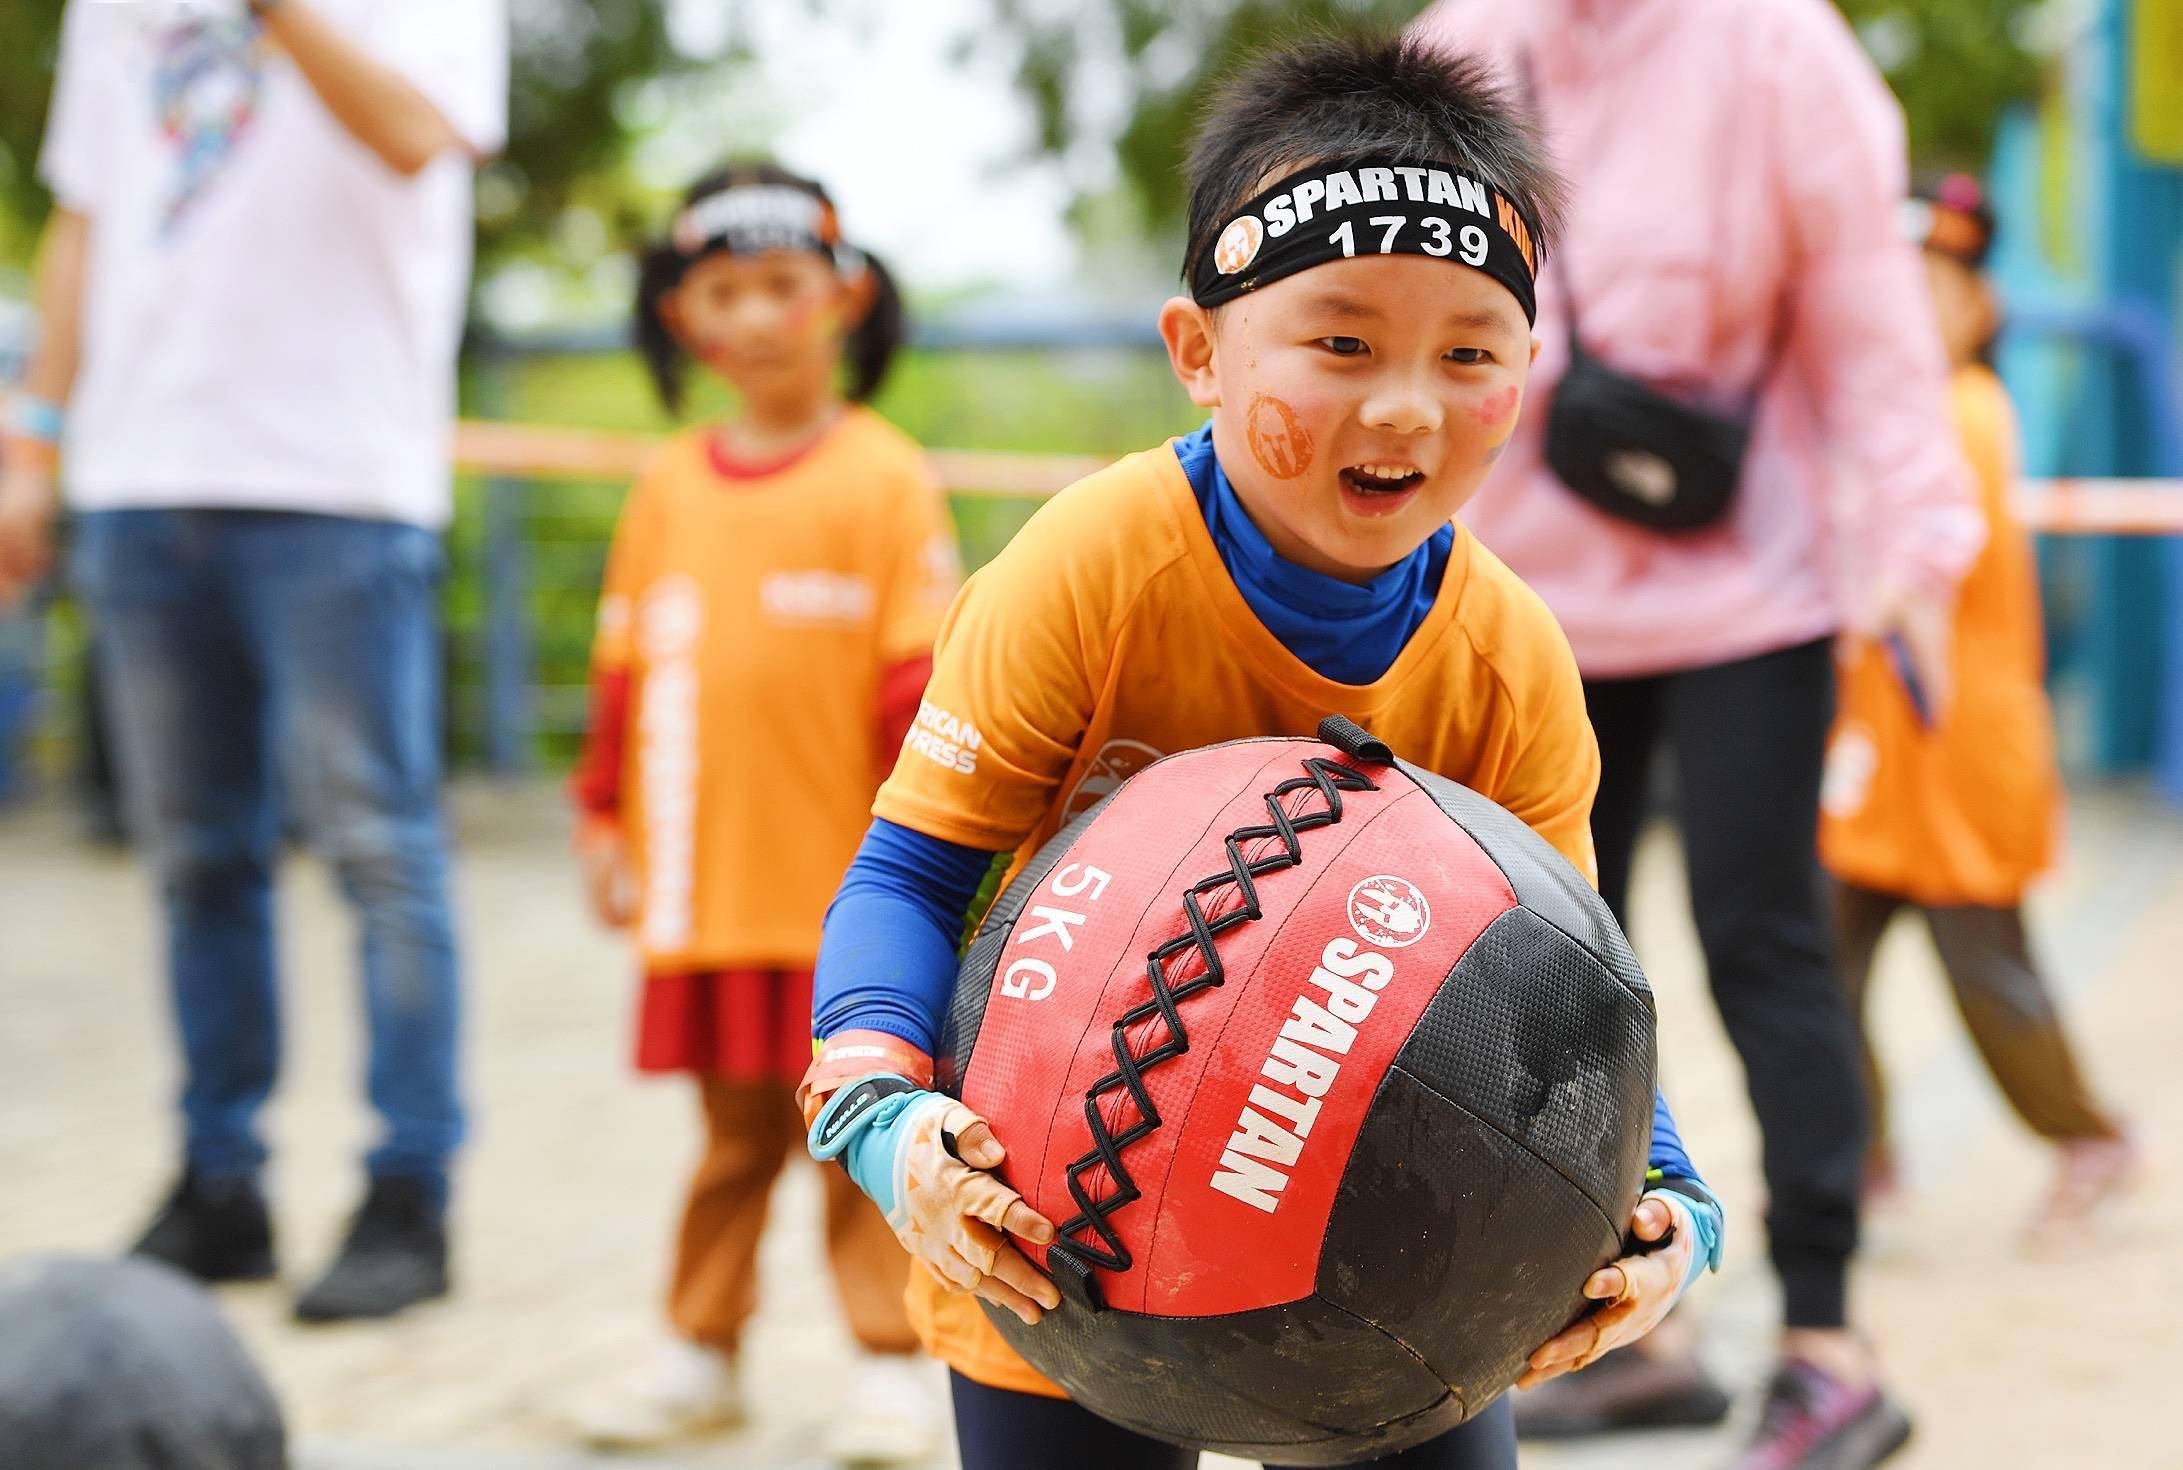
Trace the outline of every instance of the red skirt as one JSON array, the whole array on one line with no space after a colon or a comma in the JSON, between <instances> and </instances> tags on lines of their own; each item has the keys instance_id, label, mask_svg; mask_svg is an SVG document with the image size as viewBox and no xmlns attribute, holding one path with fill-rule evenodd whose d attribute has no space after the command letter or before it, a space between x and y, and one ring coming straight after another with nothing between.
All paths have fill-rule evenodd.
<instances>
[{"instance_id":1,"label":"red skirt","mask_svg":"<svg viewBox=\"0 0 2183 1470\"><path fill-rule=\"evenodd\" d=\"M637 1026L636 1067L643 1072L698 1072L740 1082L797 1082L811 1062L813 976L810 970L733 969L692 973L652 973L643 978Z\"/></svg>"}]
</instances>

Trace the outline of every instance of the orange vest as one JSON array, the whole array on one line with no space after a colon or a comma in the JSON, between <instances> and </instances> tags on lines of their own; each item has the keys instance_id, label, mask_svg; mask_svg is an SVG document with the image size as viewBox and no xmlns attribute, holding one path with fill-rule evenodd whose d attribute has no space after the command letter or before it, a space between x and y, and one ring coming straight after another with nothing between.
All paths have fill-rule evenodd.
<instances>
[{"instance_id":1,"label":"orange vest","mask_svg":"<svg viewBox=\"0 0 2183 1470\"><path fill-rule=\"evenodd\" d=\"M1960 368L1950 385L1954 425L1978 479L1988 535L1981 555L1959 587L1953 627L1953 697L1930 729L1924 728L1883 647L1858 641L1842 669L1838 715L1830 740L1822 798L1820 849L1825 867L1842 881L1932 905L2013 906L2053 858L2061 795L2050 709L2043 687L2043 634L2035 563L2029 538L2008 505L2017 472L2015 423L2004 387L1988 369Z\"/></svg>"}]
</instances>

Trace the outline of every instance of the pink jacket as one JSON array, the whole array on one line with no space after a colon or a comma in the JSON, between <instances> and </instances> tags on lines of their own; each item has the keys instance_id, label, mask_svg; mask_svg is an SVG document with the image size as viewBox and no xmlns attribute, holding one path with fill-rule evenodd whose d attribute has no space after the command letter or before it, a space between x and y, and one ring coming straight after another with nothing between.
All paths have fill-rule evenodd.
<instances>
[{"instance_id":1,"label":"pink jacket","mask_svg":"<svg viewBox=\"0 0 2183 1470\"><path fill-rule=\"evenodd\" d=\"M1946 368L1915 250L1898 237L1897 206L1906 186L1901 110L1828 0L1442 0L1416 22L1417 33L1449 49L1498 56L1515 84L1514 56L1527 50L1554 150L1573 186L1571 218L1555 263L1542 263L1538 333L1543 341L1519 432L1464 518L1553 608L1587 677L1630 677L1726 662L1859 626L1884 579L1943 594L1969 565L1983 537L1971 480L1947 425ZM1669 538L1622 523L1577 500L1541 461L1541 440L1554 387L1567 359L1564 272L1576 295L1586 349L1615 367L1722 408L1742 403L1772 357L1736 502L1728 520L1712 530Z\"/></svg>"}]
</instances>

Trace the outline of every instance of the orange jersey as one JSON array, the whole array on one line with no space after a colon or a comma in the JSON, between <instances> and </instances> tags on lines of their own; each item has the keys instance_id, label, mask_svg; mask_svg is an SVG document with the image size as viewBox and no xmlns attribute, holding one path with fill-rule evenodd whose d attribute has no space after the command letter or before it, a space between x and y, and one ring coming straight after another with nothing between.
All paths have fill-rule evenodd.
<instances>
[{"instance_id":1,"label":"orange jersey","mask_svg":"<svg viewBox=\"0 0 2183 1470\"><path fill-rule=\"evenodd\" d=\"M2050 709L2043 686L2043 639L2036 569L2029 538L2012 514L2008 498L2017 477L2015 422L2004 387L1988 369L1973 366L1957 371L1950 386L1954 425L1979 481L1988 534L1984 550L1959 588L1954 621L1953 696L1931 729L1924 729L1883 648L1860 642L1843 671L1838 718L1831 737L1822 799L1821 854L1827 868L1841 880L1931 905L2013 906L2052 858L2061 795Z\"/></svg>"},{"instance_id":2,"label":"orange jersey","mask_svg":"<svg viewBox=\"0 0 2183 1470\"><path fill-rule=\"evenodd\" d=\"M1589 820L1600 764L1573 655L1544 604L1459 524L1435 603L1385 675L1367 686L1336 684L1304 665L1257 620L1224 566L1172 446L1134 455L1078 483L1041 508L998 558L971 577L943 627L924 704L874 808L878 816L952 843L1015 852L1017 868L1065 823L1159 755L1246 736L1311 734L1324 714L1342 713L1371 730L1405 758L1470 785L1520 816L1587 873L1595 874ZM946 1294L920 1269L910 1286L910 1314L928 1348L971 1379L996 1387L1055 1395L1058 1391L1008 1347L969 1296Z\"/></svg>"},{"instance_id":3,"label":"orange jersey","mask_svg":"<svg viewBox=\"0 0 2183 1470\"><path fill-rule=\"evenodd\" d=\"M943 497L917 445L870 410L852 406L808 451L771 473L736 474L716 461L709 430L674 437L634 485L616 529L601 598L593 661L597 675L627 674L627 737L621 742L617 813L637 867L639 907L632 931L648 972L755 966L808 967L815 963L824 911L865 830L872 790L882 767L880 696L888 670L925 654L960 579L954 540Z\"/></svg>"}]
</instances>

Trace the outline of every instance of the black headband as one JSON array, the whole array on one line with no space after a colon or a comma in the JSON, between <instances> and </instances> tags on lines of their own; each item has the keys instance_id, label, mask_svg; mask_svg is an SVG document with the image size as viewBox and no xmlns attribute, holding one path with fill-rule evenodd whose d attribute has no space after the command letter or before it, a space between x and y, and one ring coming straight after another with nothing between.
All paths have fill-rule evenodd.
<instances>
[{"instance_id":1,"label":"black headband","mask_svg":"<svg viewBox=\"0 0 2183 1470\"><path fill-rule=\"evenodd\" d=\"M1327 262L1360 255L1404 253L1454 260L1485 272L1516 296L1528 321L1536 322L1536 250L1530 225L1507 195L1445 165L1339 161L1317 164L1282 179L1246 203L1199 260L1191 280L1192 299L1204 307L1218 306L1268 283Z\"/></svg>"},{"instance_id":2,"label":"black headband","mask_svg":"<svg viewBox=\"0 0 2183 1470\"><path fill-rule=\"evenodd\" d=\"M826 257L845 276L858 274L863 269L863 256L842 242L833 205L803 189L772 183L736 184L707 194L687 205L676 218L669 236L673 250L687 263L718 250L740 255L773 250L805 251Z\"/></svg>"}]
</instances>

